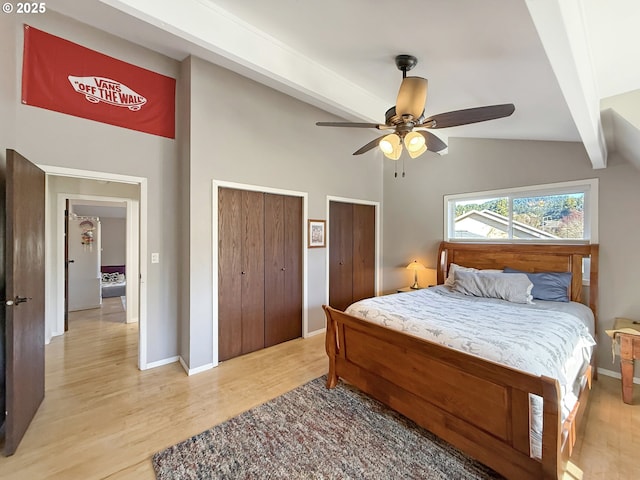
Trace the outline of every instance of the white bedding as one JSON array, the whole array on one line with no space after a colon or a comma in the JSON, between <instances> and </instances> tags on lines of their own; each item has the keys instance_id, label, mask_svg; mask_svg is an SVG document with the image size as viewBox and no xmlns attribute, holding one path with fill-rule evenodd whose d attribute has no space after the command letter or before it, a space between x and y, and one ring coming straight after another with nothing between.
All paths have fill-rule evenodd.
<instances>
[{"instance_id":1,"label":"white bedding","mask_svg":"<svg viewBox=\"0 0 640 480\"><path fill-rule=\"evenodd\" d=\"M452 292L446 285L432 288L366 299L355 303L347 308L346 313L371 322L524 371L538 376L543 375L559 380L563 402L563 419L575 404L579 378L589 364L592 348L595 343L592 337L594 318L589 308L579 303L545 302L537 301L533 304L515 304L503 300L474 297ZM542 398L532 395L531 442L531 457L541 458Z\"/></svg>"},{"instance_id":2,"label":"white bedding","mask_svg":"<svg viewBox=\"0 0 640 480\"><path fill-rule=\"evenodd\" d=\"M126 295L126 280L119 280L115 281L110 281L106 282L101 280L101 292L102 298L106 298L118 296L122 296Z\"/></svg>"}]
</instances>

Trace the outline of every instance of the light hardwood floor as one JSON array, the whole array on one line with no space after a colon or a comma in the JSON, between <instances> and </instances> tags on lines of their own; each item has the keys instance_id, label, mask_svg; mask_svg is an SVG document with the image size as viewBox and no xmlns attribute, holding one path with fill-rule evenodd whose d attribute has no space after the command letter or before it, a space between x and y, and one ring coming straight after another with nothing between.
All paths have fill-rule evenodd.
<instances>
[{"instance_id":1,"label":"light hardwood floor","mask_svg":"<svg viewBox=\"0 0 640 480\"><path fill-rule=\"evenodd\" d=\"M327 365L322 336L296 340L225 362L216 368L189 378L177 363L142 372L136 369L137 345L137 325L124 325L124 312L118 299L108 299L102 309L73 313L70 318L70 331L63 337L56 337L46 349L46 397L16 454L11 457L0 457L0 479L130 479L143 480L155 478L150 460L152 454L326 373ZM640 461L636 460L640 445L640 386L636 386L635 405L626 405L621 402L619 380L600 376L592 393L586 429L572 460L573 479L640 479Z\"/></svg>"}]
</instances>

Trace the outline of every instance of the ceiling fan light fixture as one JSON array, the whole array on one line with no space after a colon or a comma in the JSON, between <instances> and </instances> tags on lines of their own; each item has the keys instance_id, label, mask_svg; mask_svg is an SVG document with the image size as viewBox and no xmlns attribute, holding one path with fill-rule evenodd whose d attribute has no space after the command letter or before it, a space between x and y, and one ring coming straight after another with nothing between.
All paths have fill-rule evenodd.
<instances>
[{"instance_id":1,"label":"ceiling fan light fixture","mask_svg":"<svg viewBox=\"0 0 640 480\"><path fill-rule=\"evenodd\" d=\"M411 158L414 159L418 157L428 150L427 149L426 145L423 145L422 148L416 151L412 152L410 151L408 152Z\"/></svg>"},{"instance_id":2,"label":"ceiling fan light fixture","mask_svg":"<svg viewBox=\"0 0 640 480\"><path fill-rule=\"evenodd\" d=\"M379 143L379 147L385 156L390 159L395 160L399 160L402 150L402 145L400 137L397 134L393 133L382 138Z\"/></svg>"},{"instance_id":3,"label":"ceiling fan light fixture","mask_svg":"<svg viewBox=\"0 0 640 480\"><path fill-rule=\"evenodd\" d=\"M425 146L426 141L424 137L418 132L412 131L407 134L404 139L405 146L409 152L417 152Z\"/></svg>"},{"instance_id":4,"label":"ceiling fan light fixture","mask_svg":"<svg viewBox=\"0 0 640 480\"><path fill-rule=\"evenodd\" d=\"M425 137L420 133L415 131L411 131L405 136L404 141L406 148L411 158L416 158L422 154L427 150Z\"/></svg>"}]
</instances>

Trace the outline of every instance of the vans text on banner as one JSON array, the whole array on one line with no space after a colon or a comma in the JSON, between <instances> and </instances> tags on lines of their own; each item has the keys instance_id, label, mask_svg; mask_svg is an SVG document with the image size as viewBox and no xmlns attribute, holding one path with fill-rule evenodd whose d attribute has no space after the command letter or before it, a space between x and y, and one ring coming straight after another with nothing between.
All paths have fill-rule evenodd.
<instances>
[{"instance_id":1,"label":"vans text on banner","mask_svg":"<svg viewBox=\"0 0 640 480\"><path fill-rule=\"evenodd\" d=\"M139 67L116 59L26 25L24 29L24 50L22 80L22 103L130 129L175 139L175 79Z\"/></svg>"}]
</instances>

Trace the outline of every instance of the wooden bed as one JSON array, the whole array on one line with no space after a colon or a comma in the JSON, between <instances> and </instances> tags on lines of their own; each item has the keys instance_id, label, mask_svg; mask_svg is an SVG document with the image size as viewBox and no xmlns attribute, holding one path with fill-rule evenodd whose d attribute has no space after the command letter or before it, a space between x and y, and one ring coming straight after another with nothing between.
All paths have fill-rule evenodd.
<instances>
[{"instance_id":1,"label":"wooden bed","mask_svg":"<svg viewBox=\"0 0 640 480\"><path fill-rule=\"evenodd\" d=\"M579 423L587 404L593 368L588 368L586 381L575 408L563 423L561 419L559 383L556 379L536 376L427 341L376 325L325 306L327 320L326 349L329 357L328 388L334 388L340 377L394 409L509 479L557 479L562 477L575 442ZM470 244L442 242L439 249L438 266L438 284L444 283L450 263L484 269L509 267L531 272L573 272L570 299L579 302L583 301L582 278L582 261L585 256L591 258L589 306L596 315L598 283L598 245ZM529 431L529 393L541 396L544 400L543 418L542 459L530 458Z\"/></svg>"}]
</instances>

